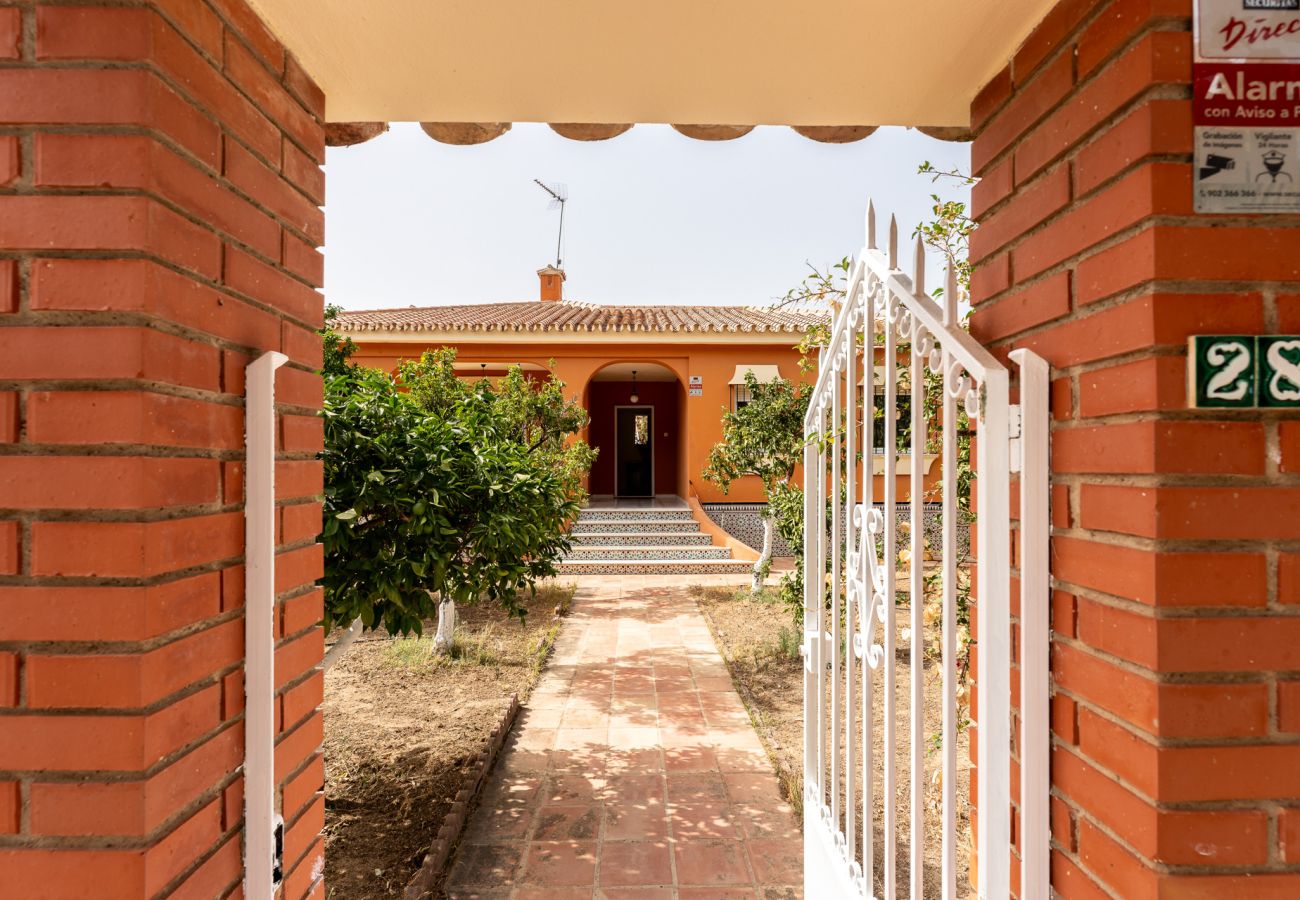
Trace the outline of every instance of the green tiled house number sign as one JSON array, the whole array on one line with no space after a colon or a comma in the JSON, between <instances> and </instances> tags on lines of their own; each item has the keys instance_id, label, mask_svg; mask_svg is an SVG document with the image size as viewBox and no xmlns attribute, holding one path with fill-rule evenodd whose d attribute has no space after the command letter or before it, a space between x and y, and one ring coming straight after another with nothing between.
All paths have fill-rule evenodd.
<instances>
[{"instance_id":1,"label":"green tiled house number sign","mask_svg":"<svg viewBox=\"0 0 1300 900\"><path fill-rule=\"evenodd\" d=\"M1189 338L1189 383L1192 405L1199 408L1270 408L1289 407L1300 408L1300 336L1200 335Z\"/></svg>"}]
</instances>

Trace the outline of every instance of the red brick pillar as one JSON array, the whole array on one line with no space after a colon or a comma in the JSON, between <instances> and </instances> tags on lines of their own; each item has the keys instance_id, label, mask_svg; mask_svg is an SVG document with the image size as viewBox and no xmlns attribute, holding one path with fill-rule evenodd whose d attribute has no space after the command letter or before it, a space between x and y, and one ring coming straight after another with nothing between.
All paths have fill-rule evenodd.
<instances>
[{"instance_id":1,"label":"red brick pillar","mask_svg":"<svg viewBox=\"0 0 1300 900\"><path fill-rule=\"evenodd\" d=\"M1300 423L1282 413L1189 410L1186 396L1186 342L1189 334L1300 332L1300 218L1199 216L1192 213L1191 0L1063 0L974 102L977 236L972 331L1000 351L1030 347L1052 363L1053 595L1053 883L1064 897L1276 898L1300 895L1300 596Z\"/></svg>"},{"instance_id":2,"label":"red brick pillar","mask_svg":"<svg viewBox=\"0 0 1300 900\"><path fill-rule=\"evenodd\" d=\"M323 173L323 96L242 0L162 0L134 5L0 6L0 895L65 897L222 896L241 881L243 649L243 368L256 354L275 348L291 357L278 379L282 443L279 649L277 659L282 734L276 760L286 823L287 898L321 892L321 673L319 516L319 347Z\"/></svg>"}]
</instances>

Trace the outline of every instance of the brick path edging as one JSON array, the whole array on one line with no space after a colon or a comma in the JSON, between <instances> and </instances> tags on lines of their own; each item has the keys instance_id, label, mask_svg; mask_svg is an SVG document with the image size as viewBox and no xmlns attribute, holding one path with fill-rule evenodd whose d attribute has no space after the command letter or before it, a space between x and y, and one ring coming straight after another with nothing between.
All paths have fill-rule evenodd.
<instances>
[{"instance_id":1,"label":"brick path edging","mask_svg":"<svg viewBox=\"0 0 1300 900\"><path fill-rule=\"evenodd\" d=\"M403 891L403 900L421 900L430 897L469 818L469 813L479 796L504 743L514 724L521 705L516 693L511 695L511 701L484 747L480 752L470 774L466 776L419 870Z\"/></svg>"}]
</instances>

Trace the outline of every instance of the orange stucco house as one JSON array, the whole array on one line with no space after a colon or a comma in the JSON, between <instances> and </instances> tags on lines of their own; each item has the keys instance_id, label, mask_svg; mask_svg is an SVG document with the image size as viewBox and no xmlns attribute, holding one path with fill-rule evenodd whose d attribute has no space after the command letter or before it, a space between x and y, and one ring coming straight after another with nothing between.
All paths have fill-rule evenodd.
<instances>
[{"instance_id":1,"label":"orange stucco house","mask_svg":"<svg viewBox=\"0 0 1300 900\"><path fill-rule=\"evenodd\" d=\"M469 377L499 375L512 363L539 374L550 368L591 414L586 439L601 452L591 472L589 490L594 497L646 498L656 496L696 497L702 502L760 503L765 499L758 479L741 479L726 496L699 477L711 448L721 439L723 411L745 401L744 372L752 368L760 378L802 379L796 347L807 327L824 318L813 312L724 306L608 306L562 299L563 272L551 267L540 270L541 298L533 301L345 312L338 328L358 345L355 362L390 371L427 349L450 345L458 350L457 365Z\"/></svg>"}]
</instances>

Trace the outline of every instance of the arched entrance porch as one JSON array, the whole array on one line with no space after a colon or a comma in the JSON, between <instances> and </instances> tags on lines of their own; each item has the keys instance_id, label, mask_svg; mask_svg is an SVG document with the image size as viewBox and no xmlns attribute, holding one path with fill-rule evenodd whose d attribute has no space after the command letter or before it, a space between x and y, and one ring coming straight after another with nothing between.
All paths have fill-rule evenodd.
<instances>
[{"instance_id":1,"label":"arched entrance porch","mask_svg":"<svg viewBox=\"0 0 1300 900\"><path fill-rule=\"evenodd\" d=\"M600 451L590 475L589 490L593 498L652 498L656 496L686 496L686 465L685 388L675 372L666 366L648 361L627 360L610 363L593 373L583 391L583 402L589 414L588 442Z\"/></svg>"}]
</instances>

